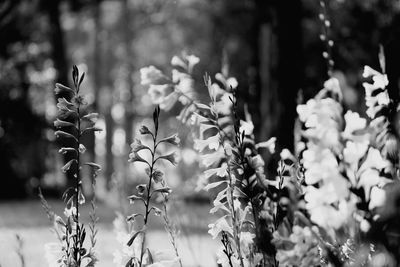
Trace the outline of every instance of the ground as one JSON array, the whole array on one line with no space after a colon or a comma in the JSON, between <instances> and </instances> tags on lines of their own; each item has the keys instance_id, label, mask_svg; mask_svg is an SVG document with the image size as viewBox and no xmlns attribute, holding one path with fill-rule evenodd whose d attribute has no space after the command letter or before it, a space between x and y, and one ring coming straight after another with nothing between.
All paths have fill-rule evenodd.
<instances>
[{"instance_id":1,"label":"ground","mask_svg":"<svg viewBox=\"0 0 400 267\"><path fill-rule=\"evenodd\" d=\"M17 255L17 247L16 234L20 235L23 240L22 252L25 259L25 267L43 267L47 265L44 255L44 244L50 242L56 242L56 238L50 229L50 225L38 199L24 202L10 202L0 203L0 267L17 267L21 265ZM185 267L196 266L216 266L215 253L219 243L207 234L207 226L212 220L208 212L209 205L186 204L171 208L171 217L177 219L182 226L178 241L178 246ZM98 214L100 219L98 226L99 230L97 247L98 257L100 261L97 267L107 267L114 266L112 262L113 258L112 253L118 246L112 226L112 222L115 217L115 209L104 204L99 204ZM161 249L171 249L168 236L165 232L160 217L154 217L150 226L147 239L150 247L156 250ZM57 213L61 213L63 203L59 201L50 201L50 204ZM82 214L88 214L88 207L82 208ZM84 220L88 219L84 216Z\"/></svg>"}]
</instances>

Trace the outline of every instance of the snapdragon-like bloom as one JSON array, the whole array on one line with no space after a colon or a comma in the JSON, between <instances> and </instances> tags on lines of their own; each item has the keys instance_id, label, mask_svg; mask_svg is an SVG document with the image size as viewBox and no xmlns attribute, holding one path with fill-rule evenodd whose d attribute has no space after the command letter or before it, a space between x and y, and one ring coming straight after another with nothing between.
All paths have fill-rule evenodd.
<instances>
[{"instance_id":1,"label":"snapdragon-like bloom","mask_svg":"<svg viewBox=\"0 0 400 267\"><path fill-rule=\"evenodd\" d=\"M158 85L151 84L149 87L149 89L148 93L153 103L159 105L159 104L163 104L165 102L165 98L171 94L172 92L173 94L173 88L172 86L168 84Z\"/></svg>"},{"instance_id":2,"label":"snapdragon-like bloom","mask_svg":"<svg viewBox=\"0 0 400 267\"><path fill-rule=\"evenodd\" d=\"M365 97L367 109L366 113L371 119L375 118L377 113L384 107L388 105L390 101L388 93L386 89L385 89L388 84L387 74L382 74L368 66L365 66L363 75L366 79L372 77L373 83L368 83L366 82L362 84L365 89Z\"/></svg>"},{"instance_id":3,"label":"snapdragon-like bloom","mask_svg":"<svg viewBox=\"0 0 400 267\"><path fill-rule=\"evenodd\" d=\"M360 116L357 112L347 111L345 115L344 114L344 118L346 125L343 134L344 138L351 138L354 132L365 129L366 125L366 119L360 117Z\"/></svg>"},{"instance_id":4,"label":"snapdragon-like bloom","mask_svg":"<svg viewBox=\"0 0 400 267\"><path fill-rule=\"evenodd\" d=\"M214 239L223 231L230 234L231 235L233 235L233 232L232 227L228 222L226 218L226 216L223 216L214 223L208 225L209 229L210 228L208 232L212 237Z\"/></svg>"},{"instance_id":5,"label":"snapdragon-like bloom","mask_svg":"<svg viewBox=\"0 0 400 267\"><path fill-rule=\"evenodd\" d=\"M220 143L221 138L218 132L217 134L208 138L204 140L200 139L195 139L194 142L194 148L200 152L201 152L207 147L211 150L218 150Z\"/></svg>"},{"instance_id":6,"label":"snapdragon-like bloom","mask_svg":"<svg viewBox=\"0 0 400 267\"><path fill-rule=\"evenodd\" d=\"M153 66L149 66L140 69L141 79L141 84L144 85L159 85L166 84L168 80L167 78L160 70Z\"/></svg>"},{"instance_id":7,"label":"snapdragon-like bloom","mask_svg":"<svg viewBox=\"0 0 400 267\"><path fill-rule=\"evenodd\" d=\"M248 232L241 232L240 235L240 244L242 251L242 252L244 255L248 255L252 250L252 246L254 246L254 242L255 234Z\"/></svg>"},{"instance_id":8,"label":"snapdragon-like bloom","mask_svg":"<svg viewBox=\"0 0 400 267\"><path fill-rule=\"evenodd\" d=\"M322 227L330 229L332 228L337 229L347 222L352 213L355 208L355 200L351 196L350 188L352 184L340 173L340 161L338 161L342 151L342 146L341 132L343 120L342 115L342 108L339 102L341 98L341 92L338 83L336 79L330 79L324 84L325 88L313 99L309 100L305 105L300 105L297 109L300 119L306 128L302 135L307 139L306 148L303 153L303 157L302 162L305 169L305 181L307 185L304 189L305 194L306 208L310 214L310 220ZM356 125L347 129L349 135L363 126L361 121ZM354 114L348 114L348 118Z\"/></svg>"}]
</instances>

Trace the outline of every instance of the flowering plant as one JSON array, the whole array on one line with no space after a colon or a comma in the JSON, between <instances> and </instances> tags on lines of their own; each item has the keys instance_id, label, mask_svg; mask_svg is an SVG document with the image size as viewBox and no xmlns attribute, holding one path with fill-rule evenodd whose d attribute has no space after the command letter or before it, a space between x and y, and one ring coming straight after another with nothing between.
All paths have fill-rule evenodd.
<instances>
[{"instance_id":1,"label":"flowering plant","mask_svg":"<svg viewBox=\"0 0 400 267\"><path fill-rule=\"evenodd\" d=\"M93 172L93 186L94 180L101 168L98 164L91 162L86 162L82 164L80 155L86 152L86 148L81 142L81 137L89 132L100 131L95 125L98 114L94 113L83 114L82 109L87 104L82 94L80 94L80 87L83 81L85 74L80 75L78 68L74 65L72 75L74 87L73 89L60 84L56 84L55 93L59 96L57 106L59 111L58 116L54 124L56 129L55 134L57 138L64 140L72 140L67 147L62 147L59 151L61 154L69 156L69 161L61 168L62 172L72 172L75 180L75 185L67 189L63 195L66 205L64 213L65 219L55 214L51 209L40 190L39 193L40 198L49 218L53 224L53 229L59 239L59 243L52 243L46 244L46 257L50 266L81 266L90 267L94 266L97 261L94 248L96 243L96 236L97 232L96 225L97 221L95 199L91 201L92 211L90 215L91 221L89 225L90 231L90 248L85 248L84 244L86 237L86 230L84 224L80 222L80 218L79 207L86 202L82 190L82 181L80 173L83 164L91 168Z\"/></svg>"},{"instance_id":2,"label":"flowering plant","mask_svg":"<svg viewBox=\"0 0 400 267\"><path fill-rule=\"evenodd\" d=\"M167 144L177 146L180 141L176 134L170 136L162 139L158 139L160 107L158 107L154 110L153 117L154 129L152 130L143 124L139 132L142 136L150 136L151 142L150 147L144 143L139 139L135 139L131 146L132 149L129 155L129 162L134 163L141 163L146 165L146 171L148 178L148 184L140 184L136 187L137 193L128 197L131 204L140 204L144 206L144 212L131 214L126 219L128 230L127 232L125 224L121 215L114 223L117 231L118 240L124 248L121 250L117 250L114 255L114 262L121 266L165 266L182 266L178 251L176 246L175 233L168 217L167 208L168 195L173 191L167 185L162 171L156 168L156 164L161 161L167 161L176 166L177 161L175 152L161 155L158 149L162 145ZM145 242L146 232L151 213L157 216L163 216L166 228L170 235L172 245L174 246L175 255L166 259L163 257L159 261L153 254L150 249L145 247ZM163 210L153 205L153 201L162 203ZM143 222L139 224L139 217Z\"/></svg>"},{"instance_id":3,"label":"flowering plant","mask_svg":"<svg viewBox=\"0 0 400 267\"><path fill-rule=\"evenodd\" d=\"M372 79L372 83L364 82L368 121L355 112L343 110L342 94L338 80L332 77L324 83L324 87L315 97L297 107L300 128L297 134L301 137L293 156L286 148L280 152L281 160L276 177L268 177L264 172L264 162L259 153L259 149L268 148L273 154L275 138L259 143L254 142L252 118L245 109L246 119L241 121L237 114L238 108L235 91L238 82L226 73L216 74L217 84L206 74L204 81L210 97L210 103L202 103L196 98L190 74L198 58L184 54L182 58L174 57L171 62L173 66L172 79L153 66L141 70L142 84L149 85L149 92L156 103L165 103L160 108L168 110L178 101L184 106L178 120L198 126L198 135L194 140L194 147L202 153L201 162L206 169L199 181L200 187L207 191L213 191L215 196L211 213L217 213L222 215L215 223L211 223L209 232L213 238L219 237L222 245L217 262L223 266L311 266L330 264L341 266L345 264L372 264L377 255L387 250L370 237L370 232L380 220L380 209L385 204L387 186L393 183L398 171L398 140L392 121L394 105L385 88L388 83L387 76L366 66L363 77ZM154 96L155 85L170 89ZM191 81L183 84L177 83L177 75Z\"/></svg>"}]
</instances>

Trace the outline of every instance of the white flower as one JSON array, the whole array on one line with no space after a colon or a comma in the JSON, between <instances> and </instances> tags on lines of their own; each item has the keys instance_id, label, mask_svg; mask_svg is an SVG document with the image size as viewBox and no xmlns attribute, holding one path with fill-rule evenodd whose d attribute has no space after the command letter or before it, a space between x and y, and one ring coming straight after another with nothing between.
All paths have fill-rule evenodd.
<instances>
[{"instance_id":1,"label":"white flower","mask_svg":"<svg viewBox=\"0 0 400 267\"><path fill-rule=\"evenodd\" d=\"M237 78L231 77L226 80L227 86L233 89L236 89L238 85L238 83L236 79Z\"/></svg>"},{"instance_id":2,"label":"white flower","mask_svg":"<svg viewBox=\"0 0 400 267\"><path fill-rule=\"evenodd\" d=\"M318 205L311 209L308 208L311 215L311 221L322 227L326 229L338 229L348 221L352 214L355 208L354 203L345 201L340 201L338 208L332 207L334 206L323 204L325 205Z\"/></svg>"},{"instance_id":3,"label":"white flower","mask_svg":"<svg viewBox=\"0 0 400 267\"><path fill-rule=\"evenodd\" d=\"M388 79L386 74L382 74L368 66L365 66L364 68L363 77L365 78L372 77L373 79L374 84L373 84L376 88L380 88L383 89L389 84Z\"/></svg>"},{"instance_id":4,"label":"white flower","mask_svg":"<svg viewBox=\"0 0 400 267\"><path fill-rule=\"evenodd\" d=\"M344 117L346 125L343 135L344 137L349 138L354 132L355 131L364 129L366 126L366 119L360 117L358 113L357 112L347 111Z\"/></svg>"},{"instance_id":5,"label":"white flower","mask_svg":"<svg viewBox=\"0 0 400 267\"><path fill-rule=\"evenodd\" d=\"M226 115L230 115L231 113L232 102L231 101L229 97L233 97L231 93L224 93L221 97L219 101L214 102L211 106L211 110L216 114Z\"/></svg>"},{"instance_id":6,"label":"white flower","mask_svg":"<svg viewBox=\"0 0 400 267\"><path fill-rule=\"evenodd\" d=\"M194 148L200 152L201 152L207 147L210 149L216 150L219 148L220 142L220 135L218 134L215 135L210 137L204 140L199 139L195 139L194 142Z\"/></svg>"},{"instance_id":7,"label":"white flower","mask_svg":"<svg viewBox=\"0 0 400 267\"><path fill-rule=\"evenodd\" d=\"M208 225L209 229L210 228L208 232L212 237L214 239L223 231L228 233L232 235L233 233L232 226L230 225L229 224L226 219L226 216L223 216L223 217L219 219L214 223Z\"/></svg>"},{"instance_id":8,"label":"white flower","mask_svg":"<svg viewBox=\"0 0 400 267\"><path fill-rule=\"evenodd\" d=\"M371 188L379 184L381 178L379 174L379 171L375 169L366 169L361 173L358 184L358 187L363 187L365 191L365 196L368 201L369 197L369 196Z\"/></svg>"},{"instance_id":9,"label":"white flower","mask_svg":"<svg viewBox=\"0 0 400 267\"><path fill-rule=\"evenodd\" d=\"M371 118L375 118L378 111L380 111L383 106L387 106L389 104L390 100L389 96L385 88L389 84L386 74L382 74L371 68L367 66L364 67L364 72L363 76L367 78L372 76L373 84L366 82L362 84L365 89L365 97L367 109L367 115ZM378 90L384 90L378 94L374 93Z\"/></svg>"},{"instance_id":10,"label":"white flower","mask_svg":"<svg viewBox=\"0 0 400 267\"><path fill-rule=\"evenodd\" d=\"M353 185L355 186L357 182L356 180L356 176L358 169L358 165L360 160L366 153L368 149L369 142L366 140L367 141L359 142L347 141L346 144L345 148L343 150L343 161L350 165L348 166L350 167L346 168L346 173L352 184Z\"/></svg>"},{"instance_id":11,"label":"white flower","mask_svg":"<svg viewBox=\"0 0 400 267\"><path fill-rule=\"evenodd\" d=\"M223 149L221 147L215 152L202 155L201 156L201 160L202 164L206 167L209 167L214 164L220 162L220 160L224 158L225 157L225 153Z\"/></svg>"},{"instance_id":12,"label":"white flower","mask_svg":"<svg viewBox=\"0 0 400 267\"><path fill-rule=\"evenodd\" d=\"M163 99L163 101L159 104L161 109L169 111L177 101L178 99L178 94L174 93L171 93Z\"/></svg>"},{"instance_id":13,"label":"white flower","mask_svg":"<svg viewBox=\"0 0 400 267\"><path fill-rule=\"evenodd\" d=\"M298 105L296 109L299 116L299 119L303 122L305 122L312 113L316 104L316 103L315 99L309 99L306 104Z\"/></svg>"},{"instance_id":14,"label":"white flower","mask_svg":"<svg viewBox=\"0 0 400 267\"><path fill-rule=\"evenodd\" d=\"M366 78L373 76L381 75L382 74L377 71L373 69L369 66L365 65L367 66L364 66L363 77Z\"/></svg>"},{"instance_id":15,"label":"white flower","mask_svg":"<svg viewBox=\"0 0 400 267\"><path fill-rule=\"evenodd\" d=\"M226 78L223 74L219 73L218 72L215 76L215 78L219 81L224 85L226 89L233 89L237 88L238 84L238 83L236 79L237 78L231 77Z\"/></svg>"},{"instance_id":16,"label":"white flower","mask_svg":"<svg viewBox=\"0 0 400 267\"><path fill-rule=\"evenodd\" d=\"M286 149L286 148L282 150L280 154L280 158L283 160L292 160L294 163L296 160L296 159L294 155L290 152L290 150Z\"/></svg>"},{"instance_id":17,"label":"white flower","mask_svg":"<svg viewBox=\"0 0 400 267\"><path fill-rule=\"evenodd\" d=\"M240 120L240 126L239 131L241 134L244 130L245 134L246 135L251 135L253 134L254 126L253 122L251 121L246 121Z\"/></svg>"},{"instance_id":18,"label":"white flower","mask_svg":"<svg viewBox=\"0 0 400 267\"><path fill-rule=\"evenodd\" d=\"M360 227L361 231L366 232L368 232L371 227L370 223L367 220L363 219L360 223Z\"/></svg>"},{"instance_id":19,"label":"white flower","mask_svg":"<svg viewBox=\"0 0 400 267\"><path fill-rule=\"evenodd\" d=\"M339 101L343 100L342 99L342 92L340 87L339 80L336 78L330 78L329 80L325 81L324 86L324 88L333 93L337 96Z\"/></svg>"},{"instance_id":20,"label":"white flower","mask_svg":"<svg viewBox=\"0 0 400 267\"><path fill-rule=\"evenodd\" d=\"M166 77L160 70L153 66L149 66L140 69L141 79L141 84L144 85L159 84L163 84L167 82L167 78Z\"/></svg>"},{"instance_id":21,"label":"white flower","mask_svg":"<svg viewBox=\"0 0 400 267\"><path fill-rule=\"evenodd\" d=\"M65 208L64 211L64 215L67 217L71 217L76 215L76 211L77 213L76 207L71 206L69 209Z\"/></svg>"},{"instance_id":22,"label":"white flower","mask_svg":"<svg viewBox=\"0 0 400 267\"><path fill-rule=\"evenodd\" d=\"M305 180L307 184L315 184L321 180L326 181L332 177L338 175L338 164L334 154L328 149L321 149L323 150L315 149L306 149L303 154L303 164L306 169L305 174Z\"/></svg>"},{"instance_id":23,"label":"white flower","mask_svg":"<svg viewBox=\"0 0 400 267\"><path fill-rule=\"evenodd\" d=\"M243 250L244 255L248 255L251 251L251 247L254 243L255 234L248 232L241 232L240 235L240 243L241 247Z\"/></svg>"},{"instance_id":24,"label":"white flower","mask_svg":"<svg viewBox=\"0 0 400 267\"><path fill-rule=\"evenodd\" d=\"M360 172L365 170L369 168L380 170L388 166L388 162L384 159L383 158L378 150L374 148L370 147L368 151L367 157L366 159L360 168Z\"/></svg>"},{"instance_id":25,"label":"white flower","mask_svg":"<svg viewBox=\"0 0 400 267\"><path fill-rule=\"evenodd\" d=\"M193 55L188 55L184 54L183 57L183 59L177 56L174 56L171 61L171 64L174 66L178 66L184 69L190 73L193 71L194 66L200 62L200 59L197 57ZM186 61L186 62L184 61L185 59Z\"/></svg>"},{"instance_id":26,"label":"white flower","mask_svg":"<svg viewBox=\"0 0 400 267\"><path fill-rule=\"evenodd\" d=\"M182 97L182 102L186 102L181 104L185 104L190 101L189 99L187 97L188 97L193 97L193 92L194 80L190 78L184 78L186 79L181 79L177 85L176 88L179 92L181 92L187 96L185 97Z\"/></svg>"},{"instance_id":27,"label":"white flower","mask_svg":"<svg viewBox=\"0 0 400 267\"><path fill-rule=\"evenodd\" d=\"M228 175L227 170L228 166L227 163L224 162L219 168L214 168L208 169L204 171L204 174L207 179L214 175L217 175L219 177L226 177Z\"/></svg>"},{"instance_id":28,"label":"white flower","mask_svg":"<svg viewBox=\"0 0 400 267\"><path fill-rule=\"evenodd\" d=\"M187 54L186 59L188 62L188 72L191 73L195 65L197 65L200 61L200 59L196 56L192 55L188 55Z\"/></svg>"},{"instance_id":29,"label":"white flower","mask_svg":"<svg viewBox=\"0 0 400 267\"><path fill-rule=\"evenodd\" d=\"M386 192L382 189L377 187L373 187L371 190L369 206L369 210L373 210L374 208L383 206L386 200Z\"/></svg>"},{"instance_id":30,"label":"white flower","mask_svg":"<svg viewBox=\"0 0 400 267\"><path fill-rule=\"evenodd\" d=\"M167 96L172 93L173 93L173 91L170 85L166 84L161 85L157 85L151 84L149 88L148 93L150 95L151 99L154 104L158 104L162 103Z\"/></svg>"},{"instance_id":31,"label":"white flower","mask_svg":"<svg viewBox=\"0 0 400 267\"><path fill-rule=\"evenodd\" d=\"M267 148L268 150L271 154L275 153L276 141L276 137L272 137L266 141L262 142L259 143L254 146L258 149L261 148Z\"/></svg>"},{"instance_id":32,"label":"white flower","mask_svg":"<svg viewBox=\"0 0 400 267\"><path fill-rule=\"evenodd\" d=\"M173 56L173 58L171 60L171 65L176 66L178 66L183 68L187 68L187 65L185 63L181 58L177 56Z\"/></svg>"}]
</instances>

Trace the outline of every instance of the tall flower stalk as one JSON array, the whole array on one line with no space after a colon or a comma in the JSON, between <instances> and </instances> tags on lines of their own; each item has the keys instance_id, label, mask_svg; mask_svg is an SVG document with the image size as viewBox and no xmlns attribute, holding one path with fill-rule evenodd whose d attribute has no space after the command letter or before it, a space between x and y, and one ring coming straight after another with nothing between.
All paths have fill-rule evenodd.
<instances>
[{"instance_id":1,"label":"tall flower stalk","mask_svg":"<svg viewBox=\"0 0 400 267\"><path fill-rule=\"evenodd\" d=\"M58 98L58 115L54 125L57 130L55 134L58 139L71 141L75 144L67 147L63 147L58 151L62 154L69 154L71 159L60 169L65 173L72 172L75 180L73 186L68 188L63 194L63 198L66 203L65 213L66 221L52 211L40 191L42 203L50 219L54 224L54 229L61 243L61 247L59 252L61 258L57 259L61 264L61 266L85 266L89 267L94 266L97 260L94 254L94 249L97 231L95 227L97 220L95 213L95 203L92 199L92 211L90 215L92 221L90 225L91 232L90 233L91 245L89 249L84 248L84 243L86 236L86 232L84 224L80 222L80 206L85 203L85 198L82 191L82 184L81 169L83 165L90 167L94 176L93 180L101 168L98 164L91 162L82 162L81 155L85 153L86 149L81 141L82 136L90 132L101 130L94 126L98 116L97 113L84 114L83 109L87 104L80 90L85 74L80 75L78 68L74 65L72 73L73 89L60 84L56 84L55 94L59 96L64 96Z\"/></svg>"},{"instance_id":2,"label":"tall flower stalk","mask_svg":"<svg viewBox=\"0 0 400 267\"><path fill-rule=\"evenodd\" d=\"M140 130L140 134L146 136L150 136L151 142L150 146L145 145L140 139L136 139L132 146L132 152L129 156L129 163L140 162L147 165L146 172L148 176L148 180L146 184L139 184L136 188L138 193L128 197L131 203L140 202L144 207L144 213L133 214L127 217L127 222L134 222L138 216L143 218L143 223L141 230L133 232L127 243L128 246L132 246L135 241L140 235L139 255L135 255L128 260L125 266L147 266L154 263L154 259L149 249L145 248L146 230L152 212L157 216L162 216L162 211L153 204L157 197L165 197L173 191L166 185L163 172L156 168L157 163L162 160L167 161L174 165L177 163L175 152L162 155L157 149L162 144L169 144L175 146L179 145L179 139L176 134L162 139L158 140L160 108L158 106L153 113L153 117L154 129L152 130L143 125ZM144 152L150 155L150 159L145 159ZM170 261L179 261L178 257ZM166 212L163 217L167 216Z\"/></svg>"}]
</instances>

